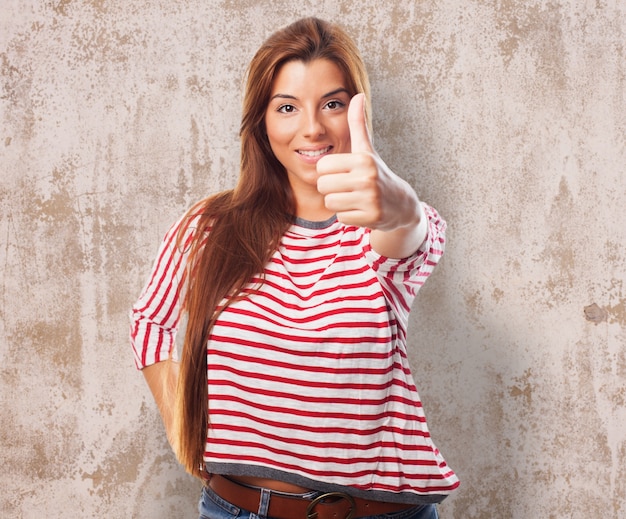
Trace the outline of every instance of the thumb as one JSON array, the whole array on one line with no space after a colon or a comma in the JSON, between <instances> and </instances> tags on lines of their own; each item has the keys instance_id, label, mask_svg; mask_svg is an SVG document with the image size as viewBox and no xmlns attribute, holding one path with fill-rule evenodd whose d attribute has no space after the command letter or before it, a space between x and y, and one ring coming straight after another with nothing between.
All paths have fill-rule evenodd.
<instances>
[{"instance_id":1,"label":"thumb","mask_svg":"<svg viewBox=\"0 0 626 519\"><path fill-rule=\"evenodd\" d=\"M351 99L348 110L348 121L351 143L351 153L366 152L373 152L373 148L371 142L365 116L365 94L359 93Z\"/></svg>"}]
</instances>

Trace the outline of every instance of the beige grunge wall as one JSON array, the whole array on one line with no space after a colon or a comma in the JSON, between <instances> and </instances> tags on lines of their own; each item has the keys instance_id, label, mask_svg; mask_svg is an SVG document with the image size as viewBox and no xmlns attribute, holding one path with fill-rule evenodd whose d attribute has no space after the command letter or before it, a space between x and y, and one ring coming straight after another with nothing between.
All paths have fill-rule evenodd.
<instances>
[{"instance_id":1,"label":"beige grunge wall","mask_svg":"<svg viewBox=\"0 0 626 519\"><path fill-rule=\"evenodd\" d=\"M242 75L255 49L270 32L300 16L313 14L342 23L357 40L372 74L376 146L382 156L449 220L449 241L446 257L416 302L410 330L411 360L436 442L462 479L462 488L441 507L442 519L626 517L626 55L626 4L620 0L571 0L277 1L3 0L0 6L0 423L0 516L10 518L127 517L194 517L199 486L176 465L142 376L135 371L127 337L127 312L142 286L164 231L194 200L235 184Z\"/></svg>"}]
</instances>

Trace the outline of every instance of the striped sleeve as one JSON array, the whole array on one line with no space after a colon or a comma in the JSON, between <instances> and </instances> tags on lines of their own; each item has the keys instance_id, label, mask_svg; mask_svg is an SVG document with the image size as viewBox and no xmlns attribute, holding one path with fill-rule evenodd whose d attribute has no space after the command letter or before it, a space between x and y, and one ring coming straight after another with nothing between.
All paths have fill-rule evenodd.
<instances>
[{"instance_id":1,"label":"striped sleeve","mask_svg":"<svg viewBox=\"0 0 626 519\"><path fill-rule=\"evenodd\" d=\"M419 290L433 271L443 254L445 246L445 237L446 223L433 207L421 202L425 214L428 221L428 229L426 239L419 248L412 256L401 259L387 258L376 253L369 243L370 231L365 235L364 248L366 260L376 272L388 301L392 306L395 314L404 330L406 330L410 308Z\"/></svg>"},{"instance_id":2,"label":"striped sleeve","mask_svg":"<svg viewBox=\"0 0 626 519\"><path fill-rule=\"evenodd\" d=\"M175 223L166 234L160 246L148 280L139 298L130 311L130 338L136 367L139 369L176 356L174 349L183 299L186 274L186 263L190 246L194 233L189 218L185 216ZM187 225L185 232L180 236L181 225Z\"/></svg>"}]
</instances>

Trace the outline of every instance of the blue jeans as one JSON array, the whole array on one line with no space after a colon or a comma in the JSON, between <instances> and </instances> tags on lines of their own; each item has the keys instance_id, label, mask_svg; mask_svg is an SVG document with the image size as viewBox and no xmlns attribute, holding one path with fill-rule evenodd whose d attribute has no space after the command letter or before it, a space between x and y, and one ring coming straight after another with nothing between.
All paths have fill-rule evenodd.
<instances>
[{"instance_id":1,"label":"blue jeans","mask_svg":"<svg viewBox=\"0 0 626 519\"><path fill-rule=\"evenodd\" d=\"M263 490L261 498L260 509L254 513L239 508L219 496L210 488L204 487L199 505L199 519L271 519L265 515L271 496L270 492ZM438 519L438 515L436 505L420 505L398 512L369 517L364 519ZM313 492L303 495L303 497L315 498L320 492Z\"/></svg>"}]
</instances>

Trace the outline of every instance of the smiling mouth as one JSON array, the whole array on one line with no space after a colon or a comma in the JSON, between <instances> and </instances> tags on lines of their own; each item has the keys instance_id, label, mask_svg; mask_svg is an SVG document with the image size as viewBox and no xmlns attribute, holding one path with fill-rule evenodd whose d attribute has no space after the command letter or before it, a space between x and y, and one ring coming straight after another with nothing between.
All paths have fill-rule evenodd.
<instances>
[{"instance_id":1,"label":"smiling mouth","mask_svg":"<svg viewBox=\"0 0 626 519\"><path fill-rule=\"evenodd\" d=\"M332 149L332 146L326 146L328 147L322 149L316 150L297 150L297 153L308 157L318 157L327 153Z\"/></svg>"}]
</instances>

